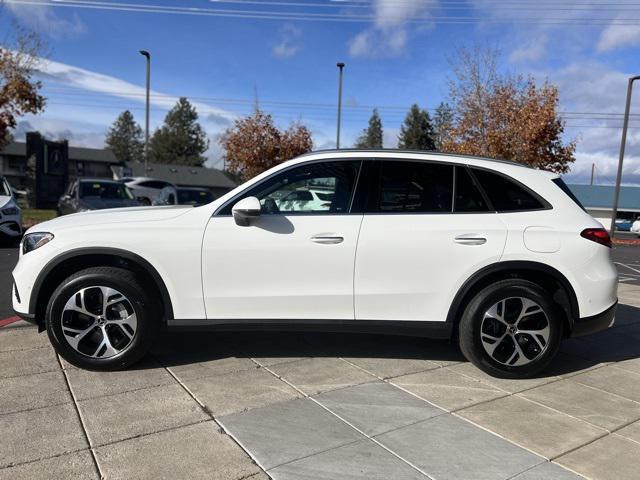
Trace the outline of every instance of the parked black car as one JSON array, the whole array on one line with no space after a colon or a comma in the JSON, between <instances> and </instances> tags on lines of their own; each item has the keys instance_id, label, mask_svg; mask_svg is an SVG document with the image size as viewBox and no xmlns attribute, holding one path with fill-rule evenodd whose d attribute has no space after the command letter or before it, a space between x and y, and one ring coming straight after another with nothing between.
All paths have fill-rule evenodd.
<instances>
[{"instance_id":1,"label":"parked black car","mask_svg":"<svg viewBox=\"0 0 640 480\"><path fill-rule=\"evenodd\" d=\"M142 205L125 185L117 181L102 179L83 179L85 178L74 181L70 184L65 193L59 200L57 209L58 215L62 215L84 211L115 208L138 206Z\"/></svg>"},{"instance_id":2,"label":"parked black car","mask_svg":"<svg viewBox=\"0 0 640 480\"><path fill-rule=\"evenodd\" d=\"M204 188L194 187L179 187L167 186L161 190L157 198L154 200L153 205L188 205L199 206L207 204L211 202L215 199L214 195L208 190Z\"/></svg>"}]
</instances>

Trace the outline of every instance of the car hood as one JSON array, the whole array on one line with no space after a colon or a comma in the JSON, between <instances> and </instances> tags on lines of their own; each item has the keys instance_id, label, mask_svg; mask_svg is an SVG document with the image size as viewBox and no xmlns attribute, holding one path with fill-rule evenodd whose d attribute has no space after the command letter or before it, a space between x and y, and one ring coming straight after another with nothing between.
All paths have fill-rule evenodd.
<instances>
[{"instance_id":1,"label":"car hood","mask_svg":"<svg viewBox=\"0 0 640 480\"><path fill-rule=\"evenodd\" d=\"M9 203L10 203L13 198L14 197L4 195L0 195L0 208L2 208Z\"/></svg>"},{"instance_id":2,"label":"car hood","mask_svg":"<svg viewBox=\"0 0 640 480\"><path fill-rule=\"evenodd\" d=\"M60 217L39 224L31 228L28 232L37 231L54 231L62 229L95 225L137 222L148 222L165 220L177 217L191 210L194 207L178 205L179 206L170 206L148 207L150 206L111 209L97 210L73 214Z\"/></svg>"}]
</instances>

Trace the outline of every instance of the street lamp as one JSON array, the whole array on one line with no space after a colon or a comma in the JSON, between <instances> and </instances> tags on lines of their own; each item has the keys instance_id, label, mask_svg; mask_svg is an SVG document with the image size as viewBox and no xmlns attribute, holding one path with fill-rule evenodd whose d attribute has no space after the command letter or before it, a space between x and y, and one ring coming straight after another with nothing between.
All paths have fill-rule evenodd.
<instances>
[{"instance_id":1,"label":"street lamp","mask_svg":"<svg viewBox=\"0 0 640 480\"><path fill-rule=\"evenodd\" d=\"M336 149L340 149L341 112L342 106L342 91L343 75L343 71L345 64L341 62L337 62L337 66L339 69L339 78L338 101L337 122L337 126Z\"/></svg>"},{"instance_id":2,"label":"street lamp","mask_svg":"<svg viewBox=\"0 0 640 480\"><path fill-rule=\"evenodd\" d=\"M138 52L146 58L146 98L145 121L145 142L144 151L145 173L145 177L148 170L149 144L149 126L150 104L150 80L151 60L151 56L149 52L145 50L141 50Z\"/></svg>"},{"instance_id":3,"label":"street lamp","mask_svg":"<svg viewBox=\"0 0 640 480\"><path fill-rule=\"evenodd\" d=\"M621 143L615 189L613 207L610 231L610 237L613 238L615 234L615 223L617 214L623 167L623 162L625 151L626 140L630 110L633 82L636 80L640 79L640 76L636 76L629 78L628 85L625 110Z\"/></svg>"}]
</instances>

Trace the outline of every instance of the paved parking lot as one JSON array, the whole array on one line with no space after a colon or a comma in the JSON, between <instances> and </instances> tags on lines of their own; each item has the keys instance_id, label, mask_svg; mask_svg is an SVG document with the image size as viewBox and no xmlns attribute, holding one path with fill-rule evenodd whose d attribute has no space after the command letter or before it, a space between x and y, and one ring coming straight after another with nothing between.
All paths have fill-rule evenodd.
<instances>
[{"instance_id":1,"label":"paved parking lot","mask_svg":"<svg viewBox=\"0 0 640 480\"><path fill-rule=\"evenodd\" d=\"M257 333L181 334L163 338L143 363L123 373L94 373L77 369L58 359L45 337L19 321L0 329L0 479L79 478L347 479L579 479L637 479L640 454L640 281L622 268L638 264L638 248L627 247L615 251L621 274L619 311L616 326L607 332L565 342L552 369L539 378L521 381L492 379L468 364L453 345L421 339L367 335ZM4 280L15 253L0 249L0 274ZM6 285L1 285L4 302L0 302L0 320L10 313Z\"/></svg>"}]
</instances>

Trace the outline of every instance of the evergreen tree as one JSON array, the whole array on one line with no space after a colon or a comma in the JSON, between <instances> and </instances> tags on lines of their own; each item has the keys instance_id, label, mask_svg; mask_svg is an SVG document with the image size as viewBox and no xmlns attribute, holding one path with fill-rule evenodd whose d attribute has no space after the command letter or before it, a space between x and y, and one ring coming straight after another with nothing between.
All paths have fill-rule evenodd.
<instances>
[{"instance_id":1,"label":"evergreen tree","mask_svg":"<svg viewBox=\"0 0 640 480\"><path fill-rule=\"evenodd\" d=\"M195 108L186 98L182 97L171 111L166 115L164 125L155 131L150 141L150 154L154 162L163 163L196 166L201 166L207 158L203 156L209 146L209 141L203 128L198 122L198 115Z\"/></svg>"},{"instance_id":2,"label":"evergreen tree","mask_svg":"<svg viewBox=\"0 0 640 480\"><path fill-rule=\"evenodd\" d=\"M355 145L356 148L371 149L383 149L383 129L381 119L377 109L374 109L372 115L369 120L369 124L367 128L363 130Z\"/></svg>"},{"instance_id":3,"label":"evergreen tree","mask_svg":"<svg viewBox=\"0 0 640 480\"><path fill-rule=\"evenodd\" d=\"M454 117L453 110L449 104L445 102L441 102L437 108L434 117L434 141L436 150L441 151L444 145L450 140Z\"/></svg>"},{"instance_id":4,"label":"evergreen tree","mask_svg":"<svg viewBox=\"0 0 640 480\"><path fill-rule=\"evenodd\" d=\"M108 131L105 141L106 148L111 149L116 157L120 161L143 161L143 155L144 147L142 129L135 121L131 112L127 110L120 114Z\"/></svg>"},{"instance_id":5,"label":"evergreen tree","mask_svg":"<svg viewBox=\"0 0 640 480\"><path fill-rule=\"evenodd\" d=\"M401 128L399 137L398 148L413 150L435 150L434 133L433 128L429 114L426 110L421 110L418 105L414 104L408 113Z\"/></svg>"}]
</instances>

